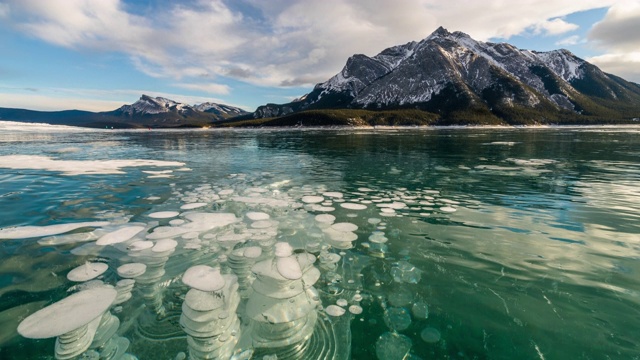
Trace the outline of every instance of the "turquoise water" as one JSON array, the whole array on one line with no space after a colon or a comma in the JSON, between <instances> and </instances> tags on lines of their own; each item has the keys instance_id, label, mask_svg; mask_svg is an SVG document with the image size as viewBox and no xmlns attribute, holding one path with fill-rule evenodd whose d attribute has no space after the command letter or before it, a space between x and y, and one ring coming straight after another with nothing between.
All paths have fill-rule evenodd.
<instances>
[{"instance_id":1,"label":"turquoise water","mask_svg":"<svg viewBox=\"0 0 640 360\"><path fill-rule=\"evenodd\" d=\"M340 255L336 265L315 261L321 276L313 287L321 304L306 312L299 334L286 332L287 326L249 319L257 298L243 292L236 311L240 328L231 336L238 341L224 357L263 359L266 354L285 358L382 359L628 359L639 358L640 309L640 127L457 129L96 131L32 126L28 130L5 126L0 133L0 327L0 359L54 359L55 339L28 339L15 332L20 322L31 314L78 291L78 284L66 279L68 272L88 261L106 263L110 268L99 278L109 286L121 279L115 270L122 264L147 261L160 275L151 285L137 281L130 300L108 309L119 321L115 338L123 358L172 359L190 353L189 342L180 322L182 304L189 289L180 278L192 265L209 265L231 275L232 252L251 245L263 248L259 261L275 261L268 248L275 242L287 242L299 253L307 252L326 260L327 254ZM141 253L132 253L127 246L165 228L178 227L188 213L233 213L237 220L234 224L174 235L177 246L159 266ZM8 228L89 222L109 223L46 236L25 230L21 236L11 236ZM355 239L337 241L314 216L326 213L335 215L335 223L356 224ZM125 244L94 246L95 238L132 224L146 228ZM268 213L271 223L262 228L246 217L249 211ZM122 167L97 170L95 160L137 160L145 161L121 163ZM325 309L337 303L347 310L342 316L330 316ZM177 211L178 216L158 219L148 216L161 211ZM274 339L265 343L258 340L261 325ZM91 347L85 357L105 352L105 348ZM184 210L181 205L204 202L201 208ZM361 306L362 314L348 312L350 305ZM292 343L275 343L279 332ZM307 196L322 196L321 203L312 204ZM76 240L68 234L85 234L85 240ZM68 164L64 171L52 167ZM247 275L249 289L254 277Z\"/></svg>"}]
</instances>

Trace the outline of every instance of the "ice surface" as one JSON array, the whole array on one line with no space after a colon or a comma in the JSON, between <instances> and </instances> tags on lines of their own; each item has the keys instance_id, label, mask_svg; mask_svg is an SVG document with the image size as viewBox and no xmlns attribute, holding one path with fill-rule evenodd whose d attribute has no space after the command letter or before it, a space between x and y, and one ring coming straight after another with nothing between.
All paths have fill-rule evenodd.
<instances>
[{"instance_id":1,"label":"ice surface","mask_svg":"<svg viewBox=\"0 0 640 360\"><path fill-rule=\"evenodd\" d=\"M67 160L55 159L47 156L33 155L8 155L6 156L0 156L0 168L42 170L62 172L65 175L122 174L126 174L121 168L130 167L181 167L185 165L184 163L172 161L144 160L142 159L122 160Z\"/></svg>"},{"instance_id":2,"label":"ice surface","mask_svg":"<svg viewBox=\"0 0 640 360\"><path fill-rule=\"evenodd\" d=\"M76 293L32 314L20 323L18 327L18 333L27 338L36 339L44 339L59 336L77 329L87 324L102 315L111 305L116 298L117 292L115 289L106 287L98 287Z\"/></svg>"},{"instance_id":3,"label":"ice surface","mask_svg":"<svg viewBox=\"0 0 640 360\"><path fill-rule=\"evenodd\" d=\"M104 263L98 262L95 263L88 262L75 268L70 271L67 275L67 279L71 281L78 282L82 282L90 280L95 278L101 275L108 269L108 265Z\"/></svg>"},{"instance_id":4,"label":"ice surface","mask_svg":"<svg viewBox=\"0 0 640 360\"><path fill-rule=\"evenodd\" d=\"M220 268L215 268L205 265L197 265L189 268L183 275L182 280L185 284L195 289L206 292L210 292L217 291L223 288L226 282L220 272Z\"/></svg>"},{"instance_id":5,"label":"ice surface","mask_svg":"<svg viewBox=\"0 0 640 360\"><path fill-rule=\"evenodd\" d=\"M41 237L61 234L85 227L100 227L108 225L110 224L107 222L78 222L80 223L60 224L41 226L25 226L4 228L0 229L0 239L23 239L37 237Z\"/></svg>"},{"instance_id":6,"label":"ice surface","mask_svg":"<svg viewBox=\"0 0 640 360\"><path fill-rule=\"evenodd\" d=\"M96 243L98 245L110 245L127 241L132 238L144 229L144 226L127 226L106 234L99 238Z\"/></svg>"}]
</instances>

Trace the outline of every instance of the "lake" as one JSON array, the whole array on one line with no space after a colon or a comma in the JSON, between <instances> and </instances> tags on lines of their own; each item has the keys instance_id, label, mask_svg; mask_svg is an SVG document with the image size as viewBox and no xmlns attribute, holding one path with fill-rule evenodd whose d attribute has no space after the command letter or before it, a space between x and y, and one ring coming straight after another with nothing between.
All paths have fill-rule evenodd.
<instances>
[{"instance_id":1,"label":"lake","mask_svg":"<svg viewBox=\"0 0 640 360\"><path fill-rule=\"evenodd\" d=\"M145 359L219 358L230 359L633 359L640 355L640 127L527 128L305 129L129 131L97 130L0 122L0 359L86 358Z\"/></svg>"}]
</instances>

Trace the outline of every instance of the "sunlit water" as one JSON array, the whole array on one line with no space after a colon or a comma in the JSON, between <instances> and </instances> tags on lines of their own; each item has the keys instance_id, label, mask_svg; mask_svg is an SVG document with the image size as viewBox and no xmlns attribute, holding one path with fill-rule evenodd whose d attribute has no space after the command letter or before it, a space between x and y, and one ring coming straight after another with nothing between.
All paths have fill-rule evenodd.
<instances>
[{"instance_id":1,"label":"sunlit water","mask_svg":"<svg viewBox=\"0 0 640 360\"><path fill-rule=\"evenodd\" d=\"M226 274L234 274L234 250L259 246L263 251L257 261L274 262L274 242L289 242L298 254L313 253L321 276L313 286L318 302L304 313L305 325L252 319L256 302L263 301L252 288L251 262L240 273L241 289L224 296L240 298L235 313L238 323L216 320L239 328L226 335L234 341L225 358L247 359L275 355L282 359L634 359L640 352L640 127L619 128L284 130L93 131L40 126L18 127L0 124L0 312L0 359L54 359L56 339L29 339L17 334L18 324L29 315L83 288L66 277L70 271L88 261L106 263L109 269L99 278L109 287L121 280L115 269L124 264L144 261L158 276L150 283L136 282L130 299L107 310L120 320L113 338L119 345L118 358L171 359L196 355L180 320L188 287L181 277L193 265L208 265ZM178 246L157 261L148 250L132 251L132 244L143 239L159 242L161 231L185 225L193 213L234 214L236 223L172 235ZM122 244L95 246L98 237L128 226L144 226L144 231ZM32 232L57 224L106 222L53 235ZM336 216L333 222L357 225L338 225L336 230L314 218L321 213ZM269 214L267 223L249 219L248 211ZM168 210L180 213L173 218L155 218L148 215ZM95 358L107 350L92 347L81 357ZM287 309L286 298L271 301L269 307ZM106 163L94 160L137 160L157 161ZM204 203L201 208L181 209L185 204ZM21 229L21 236L6 235Z\"/></svg>"}]
</instances>

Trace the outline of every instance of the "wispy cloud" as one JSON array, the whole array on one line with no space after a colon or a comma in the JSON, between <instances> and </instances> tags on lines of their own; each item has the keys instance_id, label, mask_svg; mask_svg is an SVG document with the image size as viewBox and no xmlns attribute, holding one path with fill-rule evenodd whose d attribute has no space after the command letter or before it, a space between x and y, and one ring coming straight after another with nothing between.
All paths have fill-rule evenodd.
<instances>
[{"instance_id":1,"label":"wispy cloud","mask_svg":"<svg viewBox=\"0 0 640 360\"><path fill-rule=\"evenodd\" d=\"M556 42L555 43L556 46L571 46L576 45L582 41L579 35L573 35L560 40Z\"/></svg>"},{"instance_id":2,"label":"wispy cloud","mask_svg":"<svg viewBox=\"0 0 640 360\"><path fill-rule=\"evenodd\" d=\"M534 36L535 35L543 35L552 36L559 35L576 30L580 27L577 24L569 23L562 19L557 18L550 20L546 20L532 26Z\"/></svg>"},{"instance_id":3,"label":"wispy cloud","mask_svg":"<svg viewBox=\"0 0 640 360\"><path fill-rule=\"evenodd\" d=\"M228 94L230 90L229 86L222 84L209 83L205 84L191 83L177 83L173 85L180 88L192 90L200 91L213 94Z\"/></svg>"}]
</instances>

